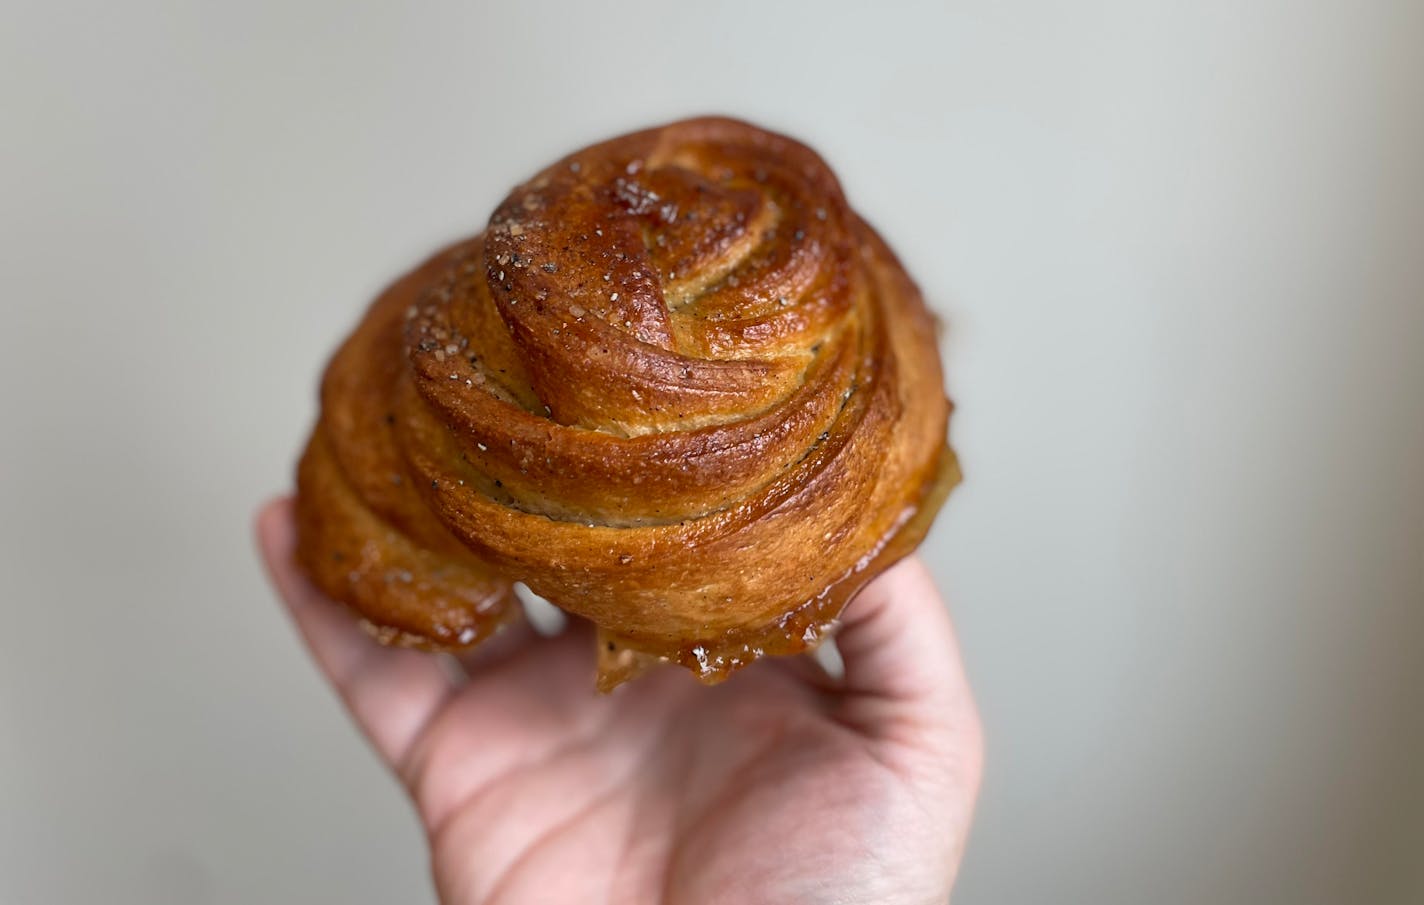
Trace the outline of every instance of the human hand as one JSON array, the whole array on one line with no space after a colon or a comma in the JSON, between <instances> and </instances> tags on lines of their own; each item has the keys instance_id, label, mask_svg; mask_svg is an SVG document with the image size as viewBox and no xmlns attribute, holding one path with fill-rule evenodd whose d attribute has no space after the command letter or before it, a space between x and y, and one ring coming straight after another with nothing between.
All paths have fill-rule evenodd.
<instances>
[{"instance_id":1,"label":"human hand","mask_svg":"<svg viewBox=\"0 0 1424 905\"><path fill-rule=\"evenodd\" d=\"M807 658L761 660L716 687L704 687L681 669L657 669L605 696L594 692L594 646L590 627L574 617L559 635L542 638L520 622L459 660L469 678L459 682L437 655L381 646L365 634L346 610L315 591L292 562L295 539L291 503L269 503L258 516L258 539L271 576L319 666L375 749L411 795L427 833L436 890L445 905L544 903L944 903L961 857L981 774L982 734L947 613L923 565L911 558L871 582L847 609L837 641L845 663L844 680L830 680Z\"/></svg>"}]
</instances>

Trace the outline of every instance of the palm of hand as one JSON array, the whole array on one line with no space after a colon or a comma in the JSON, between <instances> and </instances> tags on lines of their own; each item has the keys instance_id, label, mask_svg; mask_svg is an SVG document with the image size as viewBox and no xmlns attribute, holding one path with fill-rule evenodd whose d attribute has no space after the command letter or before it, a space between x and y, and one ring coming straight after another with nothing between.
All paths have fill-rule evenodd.
<instances>
[{"instance_id":1,"label":"palm of hand","mask_svg":"<svg viewBox=\"0 0 1424 905\"><path fill-rule=\"evenodd\" d=\"M904 621L911 606L894 593L924 593L923 569L899 567L873 585L849 611L841 642L847 661L847 681L833 684L803 660L758 663L710 689L678 670L660 669L603 697L592 691L593 641L585 626L575 626L552 638L539 638L522 625L485 646L467 660L468 681L455 681L431 655L379 647L362 635L340 609L322 598L289 566L290 529L284 508L266 511L260 529L273 576L318 660L373 743L409 789L429 834L434 878L442 903L491 903L944 902L959 859L979 778L980 730L944 618L941 637ZM923 617L944 611L931 591Z\"/></svg>"}]
</instances>

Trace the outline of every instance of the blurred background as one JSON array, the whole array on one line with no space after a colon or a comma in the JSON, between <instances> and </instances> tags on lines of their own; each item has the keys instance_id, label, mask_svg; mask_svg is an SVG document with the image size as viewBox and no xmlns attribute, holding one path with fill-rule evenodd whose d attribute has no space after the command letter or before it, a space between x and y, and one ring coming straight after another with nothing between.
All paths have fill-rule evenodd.
<instances>
[{"instance_id":1,"label":"blurred background","mask_svg":"<svg viewBox=\"0 0 1424 905\"><path fill-rule=\"evenodd\" d=\"M411 903L431 898L418 824L311 668L258 572L249 517L263 497L288 489L324 359L377 289L439 243L477 231L507 189L565 151L626 130L709 110L739 115L806 139L839 171L853 203L890 238L945 320L953 438L968 472L924 549L955 614L989 734L988 772L957 903L1421 903L1424 889L1424 3L1342 0L831 3L37 2L2 0L0 39L0 904Z\"/></svg>"}]
</instances>

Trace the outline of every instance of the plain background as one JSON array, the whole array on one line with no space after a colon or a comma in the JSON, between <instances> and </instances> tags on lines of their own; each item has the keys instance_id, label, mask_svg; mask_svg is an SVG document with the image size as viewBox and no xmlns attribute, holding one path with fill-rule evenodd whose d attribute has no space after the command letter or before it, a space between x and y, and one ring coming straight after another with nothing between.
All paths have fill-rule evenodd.
<instances>
[{"instance_id":1,"label":"plain background","mask_svg":"<svg viewBox=\"0 0 1424 905\"><path fill-rule=\"evenodd\" d=\"M477 230L507 188L566 150L632 128L703 111L732 112L805 138L839 170L853 202L889 237L946 320L953 435L968 472L924 549L955 613L989 733L989 770L958 903L1404 903L1424 900L1424 3L1258 0L805 4L747 3L65 3L5 1L0 34L0 904L413 903L430 897L417 823L317 679L260 576L250 540L250 514L262 498L287 487L324 358L377 288L439 243Z\"/></svg>"}]
</instances>

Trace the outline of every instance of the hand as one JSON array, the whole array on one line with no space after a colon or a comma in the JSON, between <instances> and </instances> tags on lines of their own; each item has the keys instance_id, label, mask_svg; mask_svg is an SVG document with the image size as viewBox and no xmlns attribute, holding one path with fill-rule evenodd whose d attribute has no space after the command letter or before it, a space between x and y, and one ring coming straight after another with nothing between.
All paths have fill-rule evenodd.
<instances>
[{"instance_id":1,"label":"hand","mask_svg":"<svg viewBox=\"0 0 1424 905\"><path fill-rule=\"evenodd\" d=\"M290 501L265 506L258 519L259 540L272 579L318 663L373 746L410 793L428 834L436 890L446 905L537 903L944 903L961 857L982 768L981 731L947 614L924 567L913 558L892 568L863 591L846 611L837 641L845 663L845 679L833 682L807 657L758 662L715 687L704 687L680 669L657 669L603 697L594 692L593 633L576 618L562 633L544 639L520 622L460 660L469 679L458 682L437 655L379 646L339 607L312 588L293 564L294 530Z\"/></svg>"}]
</instances>

